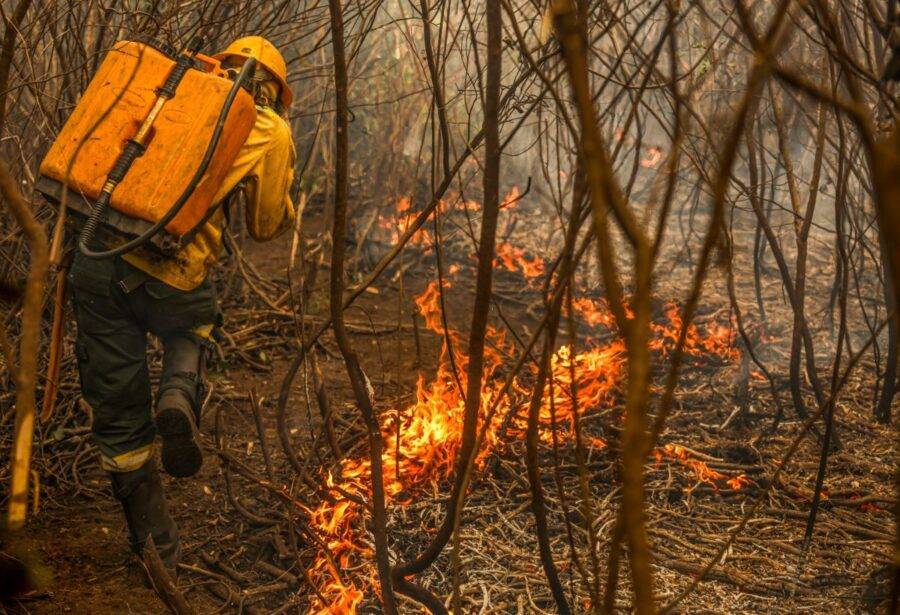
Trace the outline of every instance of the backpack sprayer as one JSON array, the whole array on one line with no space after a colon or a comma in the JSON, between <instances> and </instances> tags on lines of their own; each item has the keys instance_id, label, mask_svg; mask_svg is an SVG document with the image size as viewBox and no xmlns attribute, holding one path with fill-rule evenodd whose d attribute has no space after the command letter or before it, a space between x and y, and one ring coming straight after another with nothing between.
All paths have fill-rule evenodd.
<instances>
[{"instance_id":1,"label":"backpack sprayer","mask_svg":"<svg viewBox=\"0 0 900 615\"><path fill-rule=\"evenodd\" d=\"M257 62L249 57L237 75L223 68L216 59L200 54L201 39L197 38L178 56L154 44L140 41L120 41L110 50L41 165L37 189L51 201L59 203L65 190L69 191L66 207L82 222L78 239L78 250L89 258L109 258L146 246L167 257L187 245L215 210L214 198L256 120L256 110L250 90ZM96 251L94 238L101 232L116 237L115 248Z\"/></svg>"}]
</instances>

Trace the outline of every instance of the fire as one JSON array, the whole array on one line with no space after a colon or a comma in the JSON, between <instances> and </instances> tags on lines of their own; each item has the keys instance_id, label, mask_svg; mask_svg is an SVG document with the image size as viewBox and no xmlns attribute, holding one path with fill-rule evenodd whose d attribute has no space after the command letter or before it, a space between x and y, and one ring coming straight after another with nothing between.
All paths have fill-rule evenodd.
<instances>
[{"instance_id":1,"label":"fire","mask_svg":"<svg viewBox=\"0 0 900 615\"><path fill-rule=\"evenodd\" d=\"M697 326L692 323L688 326L684 349L687 354L699 356L717 356L727 360L734 360L740 357L740 351L734 346L735 338L735 330L729 326L724 326L715 321L711 321L705 327L705 333L701 334ZM667 354L675 347L683 322L680 310L676 304L669 302L665 308L665 314L669 324L655 323L651 324L651 328L656 337L653 348Z\"/></svg>"},{"instance_id":2,"label":"fire","mask_svg":"<svg viewBox=\"0 0 900 615\"><path fill-rule=\"evenodd\" d=\"M640 161L640 165L645 168L655 168L659 163L662 158L663 152L661 148L657 146L652 146L648 148L648 156Z\"/></svg>"},{"instance_id":3,"label":"fire","mask_svg":"<svg viewBox=\"0 0 900 615\"><path fill-rule=\"evenodd\" d=\"M500 209L514 209L522 196L517 186L513 186L505 196L502 201L500 205Z\"/></svg>"},{"instance_id":4,"label":"fire","mask_svg":"<svg viewBox=\"0 0 900 615\"><path fill-rule=\"evenodd\" d=\"M399 198L390 213L379 215L375 226L388 234L387 240L392 244L398 243L400 238L412 225L419 214L413 210L411 196L404 196ZM540 258L528 258L518 249L507 243L508 259L503 259L503 263L511 272L521 268L527 277L537 277L543 273L544 263ZM480 211L482 207L481 203L473 200L462 199L457 196L443 199L437 205L438 211L443 214L451 210L451 204L456 203L458 208L467 210L471 212ZM423 226L414 233L410 240L409 244L428 250L433 242L431 232ZM506 210L515 209L522 196L518 187L513 186L503 198L500 207ZM517 266L514 261L522 259L521 267ZM501 249L498 245L498 256Z\"/></svg>"},{"instance_id":5,"label":"fire","mask_svg":"<svg viewBox=\"0 0 900 615\"><path fill-rule=\"evenodd\" d=\"M585 297L580 297L572 299L572 307L576 314L587 324L592 327L602 326L611 329L615 326L615 321L613 315L604 302L596 302L589 298ZM633 317L633 314L626 308L628 315Z\"/></svg>"},{"instance_id":6,"label":"fire","mask_svg":"<svg viewBox=\"0 0 900 615\"><path fill-rule=\"evenodd\" d=\"M513 272L520 271L525 278L530 279L536 278L544 274L545 267L543 259L535 257L529 257L522 248L518 248L507 242L501 242L496 245L497 260L495 264L499 263L509 271Z\"/></svg>"},{"instance_id":7,"label":"fire","mask_svg":"<svg viewBox=\"0 0 900 615\"><path fill-rule=\"evenodd\" d=\"M380 216L377 223L378 227L388 232L390 244L395 244L399 242L400 238L412 225L418 214L412 210L411 197L405 196L399 199L394 208L394 216ZM432 243L432 237L429 231L422 227L415 232L410 239L410 244L427 249ZM446 209L446 205L443 201L438 205L441 210Z\"/></svg>"},{"instance_id":8,"label":"fire","mask_svg":"<svg viewBox=\"0 0 900 615\"><path fill-rule=\"evenodd\" d=\"M658 462L664 458L669 458L690 469L699 482L707 484L717 489L720 483L724 483L734 490L740 490L750 484L750 479L743 474L729 477L711 468L704 462L692 457L683 446L669 443L653 452Z\"/></svg>"},{"instance_id":9,"label":"fire","mask_svg":"<svg viewBox=\"0 0 900 615\"><path fill-rule=\"evenodd\" d=\"M417 493L421 493L451 476L462 437L464 402L460 384L465 387L467 357L463 354L464 339L458 332L450 330L455 362L449 361L449 345L444 343L437 373L430 380L419 376L415 402L398 412L383 412L385 494L389 505L404 505ZM374 594L376 585L372 553L364 522L365 512L359 503L370 498L371 468L367 455L343 459L337 467L323 477L330 496L316 507L307 510L310 526L326 544L307 570L310 578L326 601L315 601L309 612L320 614L355 613L367 592ZM551 379L544 391L539 414L542 440L549 445L555 436L559 442L573 439L575 417L609 410L620 396L627 365L627 351L620 337L578 351L562 345L551 358ZM480 465L503 445L503 438L525 438L527 405L534 378L533 370L516 379L487 430L484 447L477 455ZM489 327L481 408L482 417L497 397L503 384L504 357L515 353L501 331ZM688 330L687 354L733 357L731 329L710 323L702 331L694 325ZM680 446L669 444L654 452L658 459L670 458L691 471L700 481L715 485L724 483L737 490L750 482L743 475L729 478L691 456ZM433 280L415 300L427 327L439 335L445 334L440 309L440 286ZM665 309L667 323L653 324L653 348L663 353L672 351L682 319L674 303ZM605 304L584 298L573 301L575 311L591 326L613 327L613 318ZM507 259L525 275L530 266L543 272L543 261L527 259L523 253L511 246L498 250L499 260L508 268ZM603 438L587 435L584 441L597 450L607 445ZM444 289L451 288L451 281L444 280ZM512 417L504 428L502 420ZM459 373L453 373L453 362Z\"/></svg>"},{"instance_id":10,"label":"fire","mask_svg":"<svg viewBox=\"0 0 900 615\"><path fill-rule=\"evenodd\" d=\"M727 485L734 490L740 490L749 485L751 481L746 475L740 474L728 479L726 482Z\"/></svg>"}]
</instances>

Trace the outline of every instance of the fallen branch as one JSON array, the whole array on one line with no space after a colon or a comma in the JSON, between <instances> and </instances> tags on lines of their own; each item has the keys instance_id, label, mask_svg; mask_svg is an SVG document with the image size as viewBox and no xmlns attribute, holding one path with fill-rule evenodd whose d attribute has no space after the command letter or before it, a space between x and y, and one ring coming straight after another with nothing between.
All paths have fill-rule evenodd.
<instances>
[{"instance_id":1,"label":"fallen branch","mask_svg":"<svg viewBox=\"0 0 900 615\"><path fill-rule=\"evenodd\" d=\"M188 603L184 596L178 589L171 575L164 565L155 546L152 536L148 536L142 553L142 560L154 589L169 609L176 615L194 615L195 611Z\"/></svg>"}]
</instances>

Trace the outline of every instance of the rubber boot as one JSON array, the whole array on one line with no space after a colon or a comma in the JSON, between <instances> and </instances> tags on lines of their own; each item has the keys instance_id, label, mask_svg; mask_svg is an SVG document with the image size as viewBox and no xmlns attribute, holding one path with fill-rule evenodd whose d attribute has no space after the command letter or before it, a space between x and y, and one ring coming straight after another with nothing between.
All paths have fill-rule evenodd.
<instances>
[{"instance_id":1,"label":"rubber boot","mask_svg":"<svg viewBox=\"0 0 900 615\"><path fill-rule=\"evenodd\" d=\"M181 554L177 527L169 512L162 483L154 459L151 459L139 469L127 472L110 472L114 496L121 502L129 531L131 549L141 558L148 535L152 537L160 557L167 569L174 573Z\"/></svg>"},{"instance_id":2,"label":"rubber boot","mask_svg":"<svg viewBox=\"0 0 900 615\"><path fill-rule=\"evenodd\" d=\"M203 458L198 429L199 420L202 349L199 341L192 336L178 336L164 340L163 370L157 404L155 419L157 430L162 439L162 461L164 470L173 477L183 478L193 476L201 469Z\"/></svg>"}]
</instances>

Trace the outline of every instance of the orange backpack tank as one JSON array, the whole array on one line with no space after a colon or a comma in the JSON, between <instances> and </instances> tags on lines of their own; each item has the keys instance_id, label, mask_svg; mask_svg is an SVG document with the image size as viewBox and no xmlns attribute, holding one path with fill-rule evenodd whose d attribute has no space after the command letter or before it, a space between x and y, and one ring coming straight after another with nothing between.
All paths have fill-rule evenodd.
<instances>
[{"instance_id":1,"label":"orange backpack tank","mask_svg":"<svg viewBox=\"0 0 900 615\"><path fill-rule=\"evenodd\" d=\"M173 58L147 43L120 40L109 52L41 164L37 188L52 200L60 200L63 184L70 190L66 204L77 213L89 216L92 203L100 194L108 175L130 139L134 139L158 98L158 91L175 65ZM197 53L194 68L186 71L171 99L166 100L145 138L145 149L111 194L104 224L126 235L137 235L164 216L181 195L198 169L211 139L220 113L233 83L216 60ZM234 99L216 147L204 175L179 212L165 227L166 232L178 239L188 236L203 222L224 179L255 122L256 112L253 97L242 88Z\"/></svg>"}]
</instances>

